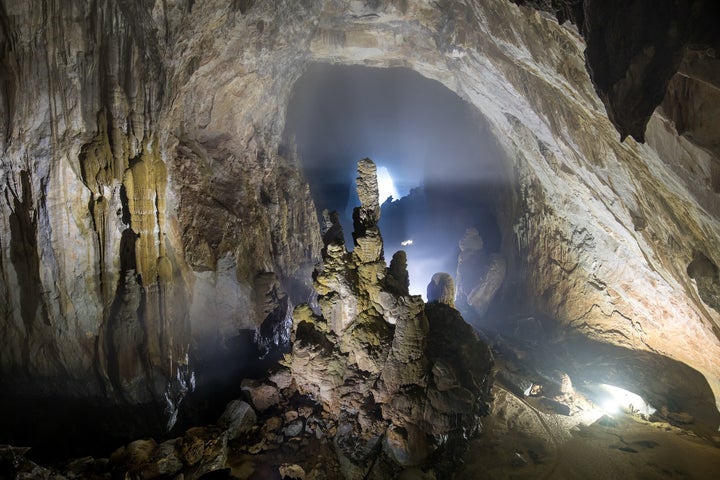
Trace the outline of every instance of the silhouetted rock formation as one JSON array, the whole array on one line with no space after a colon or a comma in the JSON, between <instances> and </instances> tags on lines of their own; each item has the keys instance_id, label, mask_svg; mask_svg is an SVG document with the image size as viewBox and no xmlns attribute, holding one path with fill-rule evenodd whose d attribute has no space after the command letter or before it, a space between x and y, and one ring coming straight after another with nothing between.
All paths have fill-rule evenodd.
<instances>
[{"instance_id":1,"label":"silhouetted rock formation","mask_svg":"<svg viewBox=\"0 0 720 480\"><path fill-rule=\"evenodd\" d=\"M407 256L404 250L398 250L393 256L391 260L385 281L386 288L391 292L400 295L409 295L409 275L407 269Z\"/></svg>"}]
</instances>

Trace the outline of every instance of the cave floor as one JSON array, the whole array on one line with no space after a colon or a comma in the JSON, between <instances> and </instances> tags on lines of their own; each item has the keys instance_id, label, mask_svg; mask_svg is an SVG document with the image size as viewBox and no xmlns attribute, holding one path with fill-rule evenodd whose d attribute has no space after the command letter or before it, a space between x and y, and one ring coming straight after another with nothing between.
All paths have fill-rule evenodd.
<instances>
[{"instance_id":1,"label":"cave floor","mask_svg":"<svg viewBox=\"0 0 720 480\"><path fill-rule=\"evenodd\" d=\"M579 423L568 428L568 417L540 412L517 397L507 398L509 392L498 390L497 399L502 405L495 414L485 419L486 433L471 442L465 461L456 478L461 479L596 479L717 479L720 472L720 449L712 441L698 436L693 433L662 422L651 422L623 413L613 417L602 416L589 425Z\"/></svg>"},{"instance_id":2,"label":"cave floor","mask_svg":"<svg viewBox=\"0 0 720 480\"><path fill-rule=\"evenodd\" d=\"M720 435L717 430L718 414L709 388L696 373L659 357L562 337L555 332L548 333L536 329L523 336L514 331L486 336L495 358L492 406L488 416L482 418L483 431L458 448L440 447L439 464L429 459L423 467L402 468L383 455L372 455L362 468L343 464L336 452L333 440L338 430L338 422L309 398L293 394L257 414L257 421L251 429L227 444L227 457L223 457L222 468L197 478L219 478L245 480L282 480L286 478L308 480L335 480L343 478L418 480L549 479L636 479L640 480L659 479L714 480L720 477ZM656 414L641 414L633 407L610 414L593 401L593 385L609 382L636 387L660 409ZM108 459L79 459L101 473L93 476L71 476L58 478L109 479ZM563 394L563 378L572 379L569 395ZM153 469L162 468L166 459L149 464ZM0 478L4 478L0 461ZM40 478L32 475L21 478Z\"/></svg>"},{"instance_id":3,"label":"cave floor","mask_svg":"<svg viewBox=\"0 0 720 480\"><path fill-rule=\"evenodd\" d=\"M651 422L627 413L621 413L612 417L593 411L568 416L543 411L532 398L520 398L498 385L494 390L496 401L493 413L484 419L485 432L472 439L454 478L462 480L505 479L603 479L657 479L716 480L720 471L720 448L710 440L664 422ZM244 480L282 479L280 472L291 474L299 467L305 475L301 478L318 480L342 478L342 467L338 462L331 443L312 437L304 437L251 454L241 445L230 445L227 466L231 468L231 477ZM392 477L404 480L439 480L438 476L424 472L418 468L410 468ZM379 478L376 471L369 478Z\"/></svg>"},{"instance_id":4,"label":"cave floor","mask_svg":"<svg viewBox=\"0 0 720 480\"><path fill-rule=\"evenodd\" d=\"M717 411L707 388L676 388L680 377L690 380L692 373L654 357L585 342L581 343L533 330L530 343L519 336L495 335L492 341L497 373L493 394L495 399L489 416L483 418L484 432L469 441L467 450L453 469L457 479L477 480L488 479L661 479L714 480L720 477L720 437L717 432ZM289 477L299 468L304 474L295 478L318 480L342 478L344 469L334 451L332 441L312 435L304 435L288 441L265 445L253 452L245 445L231 444L228 459L232 477L245 480L282 479L281 471ZM641 415L631 409L609 415L590 399L588 386L601 381L623 381L642 385L650 392L662 391L654 396L655 405L669 405L681 411L689 410L693 414L685 425L672 425L664 415ZM398 478L402 480L438 480L444 476L414 467L401 471L376 464L365 478ZM561 366L577 382L570 402L556 402L559 385L557 379ZM544 391L537 395L522 394L529 380L543 382ZM644 376L638 372L655 372Z\"/></svg>"}]
</instances>

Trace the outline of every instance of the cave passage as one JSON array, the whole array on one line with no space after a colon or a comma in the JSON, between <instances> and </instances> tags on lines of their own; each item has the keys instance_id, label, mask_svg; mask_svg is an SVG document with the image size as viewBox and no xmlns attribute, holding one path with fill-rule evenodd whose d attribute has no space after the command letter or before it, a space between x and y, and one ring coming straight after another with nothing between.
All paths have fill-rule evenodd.
<instances>
[{"instance_id":1,"label":"cave passage","mask_svg":"<svg viewBox=\"0 0 720 480\"><path fill-rule=\"evenodd\" d=\"M339 211L348 246L351 250L352 209L359 204L355 192L355 165L360 158L370 157L378 166L382 206L380 225L388 260L399 248L407 251L411 293L424 295L426 286L433 273L444 271L454 275L457 267L458 243L467 228L477 228L489 252L499 251L502 243L497 220L497 190L507 185L503 157L479 112L441 84L406 68L379 69L367 67L314 64L296 83L288 107L285 134L286 141L295 141L318 211L325 209Z\"/></svg>"}]
</instances>

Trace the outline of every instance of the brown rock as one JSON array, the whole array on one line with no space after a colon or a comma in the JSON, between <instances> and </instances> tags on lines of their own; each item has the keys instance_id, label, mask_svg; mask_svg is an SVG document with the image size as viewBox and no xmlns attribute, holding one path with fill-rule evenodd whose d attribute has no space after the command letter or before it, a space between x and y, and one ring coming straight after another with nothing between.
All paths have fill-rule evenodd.
<instances>
[{"instance_id":1,"label":"brown rock","mask_svg":"<svg viewBox=\"0 0 720 480\"><path fill-rule=\"evenodd\" d=\"M280 475L283 479L294 480L306 480L306 475L305 471L300 465L294 464L282 464L278 469Z\"/></svg>"},{"instance_id":2,"label":"brown rock","mask_svg":"<svg viewBox=\"0 0 720 480\"><path fill-rule=\"evenodd\" d=\"M408 424L402 427L392 426L387 431L383 443L383 449L385 453L399 464L403 466L409 466L421 464L426 458L430 451L427 442L426 435L422 430L411 424Z\"/></svg>"},{"instance_id":3,"label":"brown rock","mask_svg":"<svg viewBox=\"0 0 720 480\"><path fill-rule=\"evenodd\" d=\"M305 278L303 269L317 258L320 245L312 199L292 153L281 156L281 130L292 85L310 61L390 67L401 63L451 87L487 117L505 152L511 192L498 200L508 263L522 268L517 297L581 334L633 349L662 352L700 372L720 399L720 345L712 279L688 276L687 268L699 251L713 265L720 264L717 248L718 188L716 125L703 117L716 111L716 2L633 2L528 2L552 9L561 20L572 19L581 32L500 0L473 3L471 9L451 1L399 8L395 2L289 2L285 10L258 2L238 2L219 13L216 2L193 2L192 28L186 28L189 13L176 2L79 2L71 14L48 15L35 1L6 3L1 15L0 141L5 192L1 205L0 326L4 341L0 362L5 393L22 386L34 394L98 398L107 403L163 402L192 344L209 353L243 326L256 326L253 279L258 272L274 271L281 278ZM648 118L654 123L650 145L617 141L617 130L642 140ZM376 308L363 298L355 313ZM139 305L131 271L144 293ZM118 46L117 55L107 55L106 45ZM48 34L38 47L36 32ZM377 349L362 358L378 358Z\"/></svg>"},{"instance_id":4,"label":"brown rock","mask_svg":"<svg viewBox=\"0 0 720 480\"><path fill-rule=\"evenodd\" d=\"M694 424L695 420L693 416L686 412L668 412L667 417L671 423L675 424L684 425L689 425Z\"/></svg>"},{"instance_id":5,"label":"brown rock","mask_svg":"<svg viewBox=\"0 0 720 480\"><path fill-rule=\"evenodd\" d=\"M278 387L274 385L251 379L243 379L241 386L242 391L247 395L252 405L260 412L264 411L273 406L277 405L280 401L280 396Z\"/></svg>"}]
</instances>

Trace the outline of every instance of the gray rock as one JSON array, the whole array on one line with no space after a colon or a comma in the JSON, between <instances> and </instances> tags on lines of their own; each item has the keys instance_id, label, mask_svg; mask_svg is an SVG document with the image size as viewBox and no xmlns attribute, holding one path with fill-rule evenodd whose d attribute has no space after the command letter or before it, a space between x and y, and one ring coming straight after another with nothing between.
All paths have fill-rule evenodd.
<instances>
[{"instance_id":1,"label":"gray rock","mask_svg":"<svg viewBox=\"0 0 720 480\"><path fill-rule=\"evenodd\" d=\"M291 421L283 430L284 435L287 437L297 437L303 432L304 428L304 421L298 418L298 419Z\"/></svg>"},{"instance_id":2,"label":"gray rock","mask_svg":"<svg viewBox=\"0 0 720 480\"><path fill-rule=\"evenodd\" d=\"M488 264L484 270L485 274L478 284L473 287L467 296L466 301L475 311L480 317L484 316L493 299L500 288L505 278L507 268L505 259L500 254L491 254L489 258Z\"/></svg>"},{"instance_id":3,"label":"gray rock","mask_svg":"<svg viewBox=\"0 0 720 480\"><path fill-rule=\"evenodd\" d=\"M225 410L218 421L218 425L228 431L228 439L231 440L235 439L242 434L250 430L255 424L257 420L257 416L251 406L242 400L237 399L232 401L227 405Z\"/></svg>"},{"instance_id":4,"label":"gray rock","mask_svg":"<svg viewBox=\"0 0 720 480\"><path fill-rule=\"evenodd\" d=\"M461 252L458 257L456 279L458 308L464 312L469 309L479 318L483 317L504 280L507 269L505 259L497 253L487 255L484 250L484 242L476 229L468 229L459 244Z\"/></svg>"}]
</instances>

